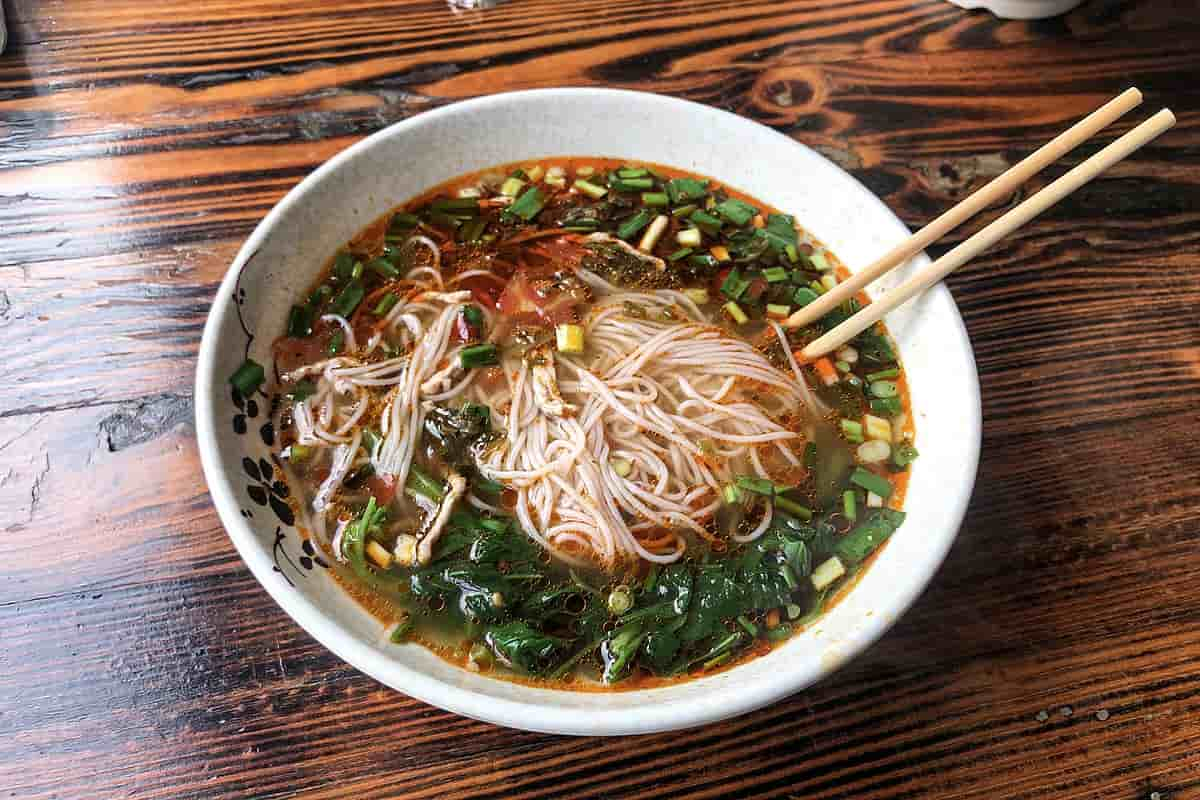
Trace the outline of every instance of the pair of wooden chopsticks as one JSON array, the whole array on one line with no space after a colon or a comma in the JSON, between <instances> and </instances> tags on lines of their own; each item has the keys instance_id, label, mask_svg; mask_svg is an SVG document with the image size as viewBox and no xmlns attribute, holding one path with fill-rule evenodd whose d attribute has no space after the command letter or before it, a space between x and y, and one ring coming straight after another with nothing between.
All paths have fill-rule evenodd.
<instances>
[{"instance_id":1,"label":"pair of wooden chopsticks","mask_svg":"<svg viewBox=\"0 0 1200 800\"><path fill-rule=\"evenodd\" d=\"M1173 126L1176 116L1165 108L1042 189L837 326L807 345L801 353L804 360L812 360L840 347L900 305L934 285L944 277ZM988 206L1011 193L1016 187L1143 102L1140 90L1132 87L996 178L877 260L787 318L785 326L795 328L811 323L850 298L879 277L904 262Z\"/></svg>"}]
</instances>

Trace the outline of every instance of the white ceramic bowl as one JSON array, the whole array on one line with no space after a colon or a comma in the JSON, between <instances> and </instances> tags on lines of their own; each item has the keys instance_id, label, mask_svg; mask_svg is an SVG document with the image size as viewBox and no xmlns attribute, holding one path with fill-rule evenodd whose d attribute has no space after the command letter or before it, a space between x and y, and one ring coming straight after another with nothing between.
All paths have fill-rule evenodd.
<instances>
[{"instance_id":1,"label":"white ceramic bowl","mask_svg":"<svg viewBox=\"0 0 1200 800\"><path fill-rule=\"evenodd\" d=\"M506 683L452 666L417 646L383 643L382 626L342 592L293 525L262 467L269 469L265 401L236 402L227 379L247 355L267 366L271 341L283 330L290 302L314 280L323 262L364 225L400 202L452 177L501 163L566 155L608 156L661 163L712 176L791 213L853 269L905 237L908 231L871 192L814 151L746 119L702 105L650 94L594 89L557 89L503 94L462 102L402 121L348 148L302 181L261 222L238 254L215 298L201 346L196 386L197 432L206 480L221 518L241 556L264 587L298 624L345 660L388 686L456 713L516 728L570 734L648 733L698 725L750 711L808 687L866 648L911 604L940 565L958 530L973 484L980 440L980 408L977 378L968 339L949 292L940 285L888 318L910 380L920 459L915 463L905 505L909 518L851 593L815 626L768 655L719 674L658 689L604 693L578 693Z\"/></svg>"}]
</instances>

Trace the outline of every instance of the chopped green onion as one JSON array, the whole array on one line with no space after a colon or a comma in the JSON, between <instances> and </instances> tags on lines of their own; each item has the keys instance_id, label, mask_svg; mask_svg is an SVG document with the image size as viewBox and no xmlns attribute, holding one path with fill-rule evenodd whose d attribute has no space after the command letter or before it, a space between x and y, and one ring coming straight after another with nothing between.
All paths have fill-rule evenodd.
<instances>
[{"instance_id":1,"label":"chopped green onion","mask_svg":"<svg viewBox=\"0 0 1200 800\"><path fill-rule=\"evenodd\" d=\"M847 362L843 360L838 360L833 363L838 372L849 373L851 370L851 365Z\"/></svg>"},{"instance_id":2,"label":"chopped green onion","mask_svg":"<svg viewBox=\"0 0 1200 800\"><path fill-rule=\"evenodd\" d=\"M842 497L843 505L843 512L845 517L852 522L857 520L857 508L856 495L854 490L845 490Z\"/></svg>"},{"instance_id":3,"label":"chopped green onion","mask_svg":"<svg viewBox=\"0 0 1200 800\"><path fill-rule=\"evenodd\" d=\"M744 615L739 615L736 619L737 623L752 637L758 637L758 627Z\"/></svg>"},{"instance_id":4,"label":"chopped green onion","mask_svg":"<svg viewBox=\"0 0 1200 800\"><path fill-rule=\"evenodd\" d=\"M407 640L408 636L415 627L415 623L413 619L409 614L405 613L393 628L389 635L389 642L398 644Z\"/></svg>"},{"instance_id":5,"label":"chopped green onion","mask_svg":"<svg viewBox=\"0 0 1200 800\"><path fill-rule=\"evenodd\" d=\"M617 585L610 593L607 599L607 606L609 611L613 614L619 616L626 613L632 608L634 603L632 593L628 587L624 585Z\"/></svg>"},{"instance_id":6,"label":"chopped green onion","mask_svg":"<svg viewBox=\"0 0 1200 800\"><path fill-rule=\"evenodd\" d=\"M777 508L790 514L801 520L806 522L811 520L813 516L812 510L784 496L776 495L773 501Z\"/></svg>"},{"instance_id":7,"label":"chopped green onion","mask_svg":"<svg viewBox=\"0 0 1200 800\"><path fill-rule=\"evenodd\" d=\"M766 312L767 316L776 319L786 319L790 314L790 306L777 304L766 304Z\"/></svg>"},{"instance_id":8,"label":"chopped green onion","mask_svg":"<svg viewBox=\"0 0 1200 800\"><path fill-rule=\"evenodd\" d=\"M758 494L771 496L775 494L775 486L770 480L753 476L743 475L735 478L735 485L740 488Z\"/></svg>"},{"instance_id":9,"label":"chopped green onion","mask_svg":"<svg viewBox=\"0 0 1200 800\"><path fill-rule=\"evenodd\" d=\"M810 256L810 260L817 269L822 272L826 272L832 269L833 267L827 260L824 254L820 251L816 251Z\"/></svg>"},{"instance_id":10,"label":"chopped green onion","mask_svg":"<svg viewBox=\"0 0 1200 800\"><path fill-rule=\"evenodd\" d=\"M788 280L788 271L782 267L771 267L763 270L763 277L770 283L776 283Z\"/></svg>"},{"instance_id":11,"label":"chopped green onion","mask_svg":"<svg viewBox=\"0 0 1200 800\"><path fill-rule=\"evenodd\" d=\"M704 198L708 192L707 182L690 178L680 178L667 181L666 188L672 203L677 204Z\"/></svg>"},{"instance_id":12,"label":"chopped green onion","mask_svg":"<svg viewBox=\"0 0 1200 800\"><path fill-rule=\"evenodd\" d=\"M332 302L329 308L330 313L336 314L348 319L361 302L365 293L361 283L352 282L347 284Z\"/></svg>"},{"instance_id":13,"label":"chopped green onion","mask_svg":"<svg viewBox=\"0 0 1200 800\"><path fill-rule=\"evenodd\" d=\"M615 473L622 478L627 477L632 473L633 467L632 463L626 459L612 458L609 463Z\"/></svg>"},{"instance_id":14,"label":"chopped green onion","mask_svg":"<svg viewBox=\"0 0 1200 800\"><path fill-rule=\"evenodd\" d=\"M627 179L619 177L612 177L609 181L609 186L616 191L621 192L635 192L653 188L653 180L650 178L631 178Z\"/></svg>"},{"instance_id":15,"label":"chopped green onion","mask_svg":"<svg viewBox=\"0 0 1200 800\"><path fill-rule=\"evenodd\" d=\"M903 469L913 462L919 455L915 447L909 443L902 443L893 449L892 458L894 464L898 467Z\"/></svg>"},{"instance_id":16,"label":"chopped green onion","mask_svg":"<svg viewBox=\"0 0 1200 800\"><path fill-rule=\"evenodd\" d=\"M694 204L686 204L688 205L681 206L674 209L670 212L673 217L687 217L698 209L698 206Z\"/></svg>"},{"instance_id":17,"label":"chopped green onion","mask_svg":"<svg viewBox=\"0 0 1200 800\"><path fill-rule=\"evenodd\" d=\"M376 258L366 266L386 278L392 279L399 277L400 272L391 262L384 258Z\"/></svg>"},{"instance_id":18,"label":"chopped green onion","mask_svg":"<svg viewBox=\"0 0 1200 800\"><path fill-rule=\"evenodd\" d=\"M307 460L316 452L314 447L307 446L296 443L292 445L288 448L287 455L288 460L293 463L301 463Z\"/></svg>"},{"instance_id":19,"label":"chopped green onion","mask_svg":"<svg viewBox=\"0 0 1200 800\"><path fill-rule=\"evenodd\" d=\"M356 261L353 266L351 273L351 280L360 280L364 271L364 264L360 261Z\"/></svg>"},{"instance_id":20,"label":"chopped green onion","mask_svg":"<svg viewBox=\"0 0 1200 800\"><path fill-rule=\"evenodd\" d=\"M597 185L581 178L577 178L573 184L574 188L594 199L599 199L603 197L607 194L607 188Z\"/></svg>"},{"instance_id":21,"label":"chopped green onion","mask_svg":"<svg viewBox=\"0 0 1200 800\"><path fill-rule=\"evenodd\" d=\"M691 287L683 290L683 292L690 300L698 305L703 305L710 302L710 296L708 290L704 288Z\"/></svg>"},{"instance_id":22,"label":"chopped green onion","mask_svg":"<svg viewBox=\"0 0 1200 800\"><path fill-rule=\"evenodd\" d=\"M842 432L847 441L853 443L860 443L864 441L863 430L862 424L856 421L843 418L840 422Z\"/></svg>"},{"instance_id":23,"label":"chopped green onion","mask_svg":"<svg viewBox=\"0 0 1200 800\"><path fill-rule=\"evenodd\" d=\"M480 217L474 219L466 225L460 231L460 235L461 241L469 243L480 241L482 235L486 229L489 221L484 217Z\"/></svg>"},{"instance_id":24,"label":"chopped green onion","mask_svg":"<svg viewBox=\"0 0 1200 800\"><path fill-rule=\"evenodd\" d=\"M482 327L484 323L484 316L482 310L476 305L469 304L461 306L461 313L465 321L470 325L476 328Z\"/></svg>"},{"instance_id":25,"label":"chopped green onion","mask_svg":"<svg viewBox=\"0 0 1200 800\"><path fill-rule=\"evenodd\" d=\"M332 356L338 354L342 349L344 342L344 332L339 328L332 335L327 346L327 353Z\"/></svg>"},{"instance_id":26,"label":"chopped green onion","mask_svg":"<svg viewBox=\"0 0 1200 800\"><path fill-rule=\"evenodd\" d=\"M903 409L901 399L897 397L884 398L872 397L869 402L870 408L874 413L887 416L893 416L902 412Z\"/></svg>"},{"instance_id":27,"label":"chopped green onion","mask_svg":"<svg viewBox=\"0 0 1200 800\"><path fill-rule=\"evenodd\" d=\"M798 251L795 245L790 243L785 246L785 253L789 261L793 264L799 262L799 256Z\"/></svg>"},{"instance_id":28,"label":"chopped green onion","mask_svg":"<svg viewBox=\"0 0 1200 800\"><path fill-rule=\"evenodd\" d=\"M230 382L243 397L249 397L261 386L265 379L265 372L262 366L252 359L247 358L230 377Z\"/></svg>"},{"instance_id":29,"label":"chopped green onion","mask_svg":"<svg viewBox=\"0 0 1200 800\"><path fill-rule=\"evenodd\" d=\"M690 227L679 231L676 236L676 241L683 247L695 248L700 247L702 241L701 232L698 228Z\"/></svg>"},{"instance_id":30,"label":"chopped green onion","mask_svg":"<svg viewBox=\"0 0 1200 800\"><path fill-rule=\"evenodd\" d=\"M288 335L292 337L301 338L307 336L311 333L312 313L307 306L294 305L291 309L288 321Z\"/></svg>"},{"instance_id":31,"label":"chopped green onion","mask_svg":"<svg viewBox=\"0 0 1200 800\"><path fill-rule=\"evenodd\" d=\"M516 197L526 183L518 177L508 177L502 184L500 188L500 195L511 197Z\"/></svg>"},{"instance_id":32,"label":"chopped green onion","mask_svg":"<svg viewBox=\"0 0 1200 800\"><path fill-rule=\"evenodd\" d=\"M444 496L444 488L442 483L414 464L409 467L409 474L405 488L410 494L418 494L436 503L440 503Z\"/></svg>"},{"instance_id":33,"label":"chopped green onion","mask_svg":"<svg viewBox=\"0 0 1200 800\"><path fill-rule=\"evenodd\" d=\"M861 467L857 467L850 477L850 482L883 498L889 497L893 491L893 487L891 483L881 476Z\"/></svg>"},{"instance_id":34,"label":"chopped green onion","mask_svg":"<svg viewBox=\"0 0 1200 800\"><path fill-rule=\"evenodd\" d=\"M669 203L669 198L667 194L656 192L644 192L641 197L644 205L655 207L666 207Z\"/></svg>"},{"instance_id":35,"label":"chopped green onion","mask_svg":"<svg viewBox=\"0 0 1200 800\"><path fill-rule=\"evenodd\" d=\"M739 227L747 225L757 212L756 208L738 199L731 198L716 205L715 210L717 214L732 224Z\"/></svg>"},{"instance_id":36,"label":"chopped green onion","mask_svg":"<svg viewBox=\"0 0 1200 800\"><path fill-rule=\"evenodd\" d=\"M346 251L342 251L337 254L334 261L333 272L340 280L348 280L350 276L355 263L355 260L352 254Z\"/></svg>"},{"instance_id":37,"label":"chopped green onion","mask_svg":"<svg viewBox=\"0 0 1200 800\"><path fill-rule=\"evenodd\" d=\"M684 247L677 250L668 256L668 261L672 262L676 262L690 255L695 251L690 247Z\"/></svg>"},{"instance_id":38,"label":"chopped green onion","mask_svg":"<svg viewBox=\"0 0 1200 800\"><path fill-rule=\"evenodd\" d=\"M742 277L738 269L734 268L728 273L719 290L726 296L732 300L736 300L740 299L750 285L750 281Z\"/></svg>"},{"instance_id":39,"label":"chopped green onion","mask_svg":"<svg viewBox=\"0 0 1200 800\"><path fill-rule=\"evenodd\" d=\"M801 307L805 306L815 301L818 297L818 293L807 287L802 286L796 289L793 294L793 299L796 304Z\"/></svg>"},{"instance_id":40,"label":"chopped green onion","mask_svg":"<svg viewBox=\"0 0 1200 800\"><path fill-rule=\"evenodd\" d=\"M398 229L412 228L417 226L420 222L420 218L413 214L405 212L394 214L389 223L389 229L393 230Z\"/></svg>"},{"instance_id":41,"label":"chopped green onion","mask_svg":"<svg viewBox=\"0 0 1200 800\"><path fill-rule=\"evenodd\" d=\"M638 167L622 167L617 170L617 175L622 178L637 178L649 176L650 172L647 169Z\"/></svg>"},{"instance_id":42,"label":"chopped green onion","mask_svg":"<svg viewBox=\"0 0 1200 800\"><path fill-rule=\"evenodd\" d=\"M397 295L391 292L387 292L380 300L372 312L375 316L384 317L395 307L399 299Z\"/></svg>"},{"instance_id":43,"label":"chopped green onion","mask_svg":"<svg viewBox=\"0 0 1200 800\"><path fill-rule=\"evenodd\" d=\"M744 324L749 321L749 317L745 313L735 302L731 301L724 304L723 308L737 324Z\"/></svg>"},{"instance_id":44,"label":"chopped green onion","mask_svg":"<svg viewBox=\"0 0 1200 800\"><path fill-rule=\"evenodd\" d=\"M846 570L841 561L836 556L832 556L815 568L810 578L816 591L824 589L845 575Z\"/></svg>"},{"instance_id":45,"label":"chopped green onion","mask_svg":"<svg viewBox=\"0 0 1200 800\"><path fill-rule=\"evenodd\" d=\"M445 213L460 215L465 214L473 216L479 212L479 202L477 197L462 197L458 198L440 198L433 200L430 204L431 209Z\"/></svg>"},{"instance_id":46,"label":"chopped green onion","mask_svg":"<svg viewBox=\"0 0 1200 800\"><path fill-rule=\"evenodd\" d=\"M297 382L287 394L291 397L293 401L299 402L316 393L317 389L316 385L310 380L305 379Z\"/></svg>"},{"instance_id":47,"label":"chopped green onion","mask_svg":"<svg viewBox=\"0 0 1200 800\"><path fill-rule=\"evenodd\" d=\"M622 239L627 240L639 232L648 225L652 218L651 212L643 209L620 225L617 231L617 236Z\"/></svg>"},{"instance_id":48,"label":"chopped green onion","mask_svg":"<svg viewBox=\"0 0 1200 800\"><path fill-rule=\"evenodd\" d=\"M727 504L732 505L742 502L743 496L741 491L735 484L728 484L723 489L723 498Z\"/></svg>"},{"instance_id":49,"label":"chopped green onion","mask_svg":"<svg viewBox=\"0 0 1200 800\"><path fill-rule=\"evenodd\" d=\"M545 197L539 188L532 185L514 201L505 211L505 215L519 217L526 221L530 221L540 213L545 204Z\"/></svg>"},{"instance_id":50,"label":"chopped green onion","mask_svg":"<svg viewBox=\"0 0 1200 800\"><path fill-rule=\"evenodd\" d=\"M721 220L703 211L698 210L691 215L690 221L704 232L710 235L714 235L718 233L722 225Z\"/></svg>"},{"instance_id":51,"label":"chopped green onion","mask_svg":"<svg viewBox=\"0 0 1200 800\"><path fill-rule=\"evenodd\" d=\"M712 254L705 253L695 254L688 257L688 263L693 266L703 269L711 269L717 266L719 262Z\"/></svg>"},{"instance_id":52,"label":"chopped green onion","mask_svg":"<svg viewBox=\"0 0 1200 800\"><path fill-rule=\"evenodd\" d=\"M899 390L895 382L884 380L874 381L869 384L869 390L872 396L876 398L894 398L898 396Z\"/></svg>"},{"instance_id":53,"label":"chopped green onion","mask_svg":"<svg viewBox=\"0 0 1200 800\"><path fill-rule=\"evenodd\" d=\"M499 363L498 352L496 345L491 343L484 343L463 348L460 352L460 364L465 369L469 369L495 365Z\"/></svg>"},{"instance_id":54,"label":"chopped green onion","mask_svg":"<svg viewBox=\"0 0 1200 800\"><path fill-rule=\"evenodd\" d=\"M899 376L899 368L889 368L876 372L867 374L866 377L868 381L873 382L881 380L895 378Z\"/></svg>"}]
</instances>

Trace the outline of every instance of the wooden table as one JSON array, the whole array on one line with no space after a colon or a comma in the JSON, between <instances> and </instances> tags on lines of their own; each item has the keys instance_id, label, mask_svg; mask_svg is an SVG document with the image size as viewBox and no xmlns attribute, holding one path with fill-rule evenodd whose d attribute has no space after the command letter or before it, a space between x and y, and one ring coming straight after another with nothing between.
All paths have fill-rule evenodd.
<instances>
[{"instance_id":1,"label":"wooden table","mask_svg":"<svg viewBox=\"0 0 1200 800\"><path fill-rule=\"evenodd\" d=\"M1093 0L1061 20L1007 23L936 0L513 1L486 11L452 11L442 2L334 2L9 0L10 49L0 60L0 725L0 795L21 798L445 797L500 798L1193 798L1200 797L1200 168L1200 18L1193 0ZM539 86L608 85L671 93L739 112L813 146L852 172L916 227L1130 83L1146 90L1146 113L1168 103L1179 113L1179 127L950 280L980 362L985 424L977 491L959 541L927 593L879 644L831 679L770 709L688 733L610 740L562 738L500 729L439 711L383 687L334 658L283 614L241 564L216 517L201 477L191 421L194 356L212 295L240 243L266 211L312 167L368 133L423 110L482 93Z\"/></svg>"}]
</instances>

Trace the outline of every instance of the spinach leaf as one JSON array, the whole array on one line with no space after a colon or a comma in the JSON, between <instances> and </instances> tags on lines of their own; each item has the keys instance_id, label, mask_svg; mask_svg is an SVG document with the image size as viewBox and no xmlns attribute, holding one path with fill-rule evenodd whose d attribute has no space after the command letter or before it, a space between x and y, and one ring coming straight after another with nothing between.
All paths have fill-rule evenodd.
<instances>
[{"instance_id":1,"label":"spinach leaf","mask_svg":"<svg viewBox=\"0 0 1200 800\"><path fill-rule=\"evenodd\" d=\"M457 410L434 405L428 410L425 420L425 428L443 458L448 462L455 465L469 464L471 448L477 441L491 433L490 410L485 406L473 403L467 403Z\"/></svg>"},{"instance_id":2,"label":"spinach leaf","mask_svg":"<svg viewBox=\"0 0 1200 800\"><path fill-rule=\"evenodd\" d=\"M640 621L616 629L601 645L601 658L604 665L602 678L605 683L612 683L624 677L628 672L644 638L643 625Z\"/></svg>"},{"instance_id":3,"label":"spinach leaf","mask_svg":"<svg viewBox=\"0 0 1200 800\"><path fill-rule=\"evenodd\" d=\"M655 673L659 675L668 674L679 650L681 643L676 633L668 628L662 628L651 631L643 641L639 662L643 662Z\"/></svg>"},{"instance_id":4,"label":"spinach leaf","mask_svg":"<svg viewBox=\"0 0 1200 800\"><path fill-rule=\"evenodd\" d=\"M560 655L567 641L535 630L523 621L517 620L505 624L490 627L485 634L484 640L498 660L510 667L532 674L538 674L548 668Z\"/></svg>"},{"instance_id":5,"label":"spinach leaf","mask_svg":"<svg viewBox=\"0 0 1200 800\"><path fill-rule=\"evenodd\" d=\"M676 615L682 615L687 613L691 601L692 589L692 572L686 565L674 564L662 570L655 584L654 595L658 602L670 603L672 612Z\"/></svg>"},{"instance_id":6,"label":"spinach leaf","mask_svg":"<svg viewBox=\"0 0 1200 800\"><path fill-rule=\"evenodd\" d=\"M743 596L741 587L735 577L726 570L723 564L717 563L702 566L695 578L693 595L686 623L679 634L684 642L695 642L711 636L721 625L723 620L737 616L742 610Z\"/></svg>"}]
</instances>

